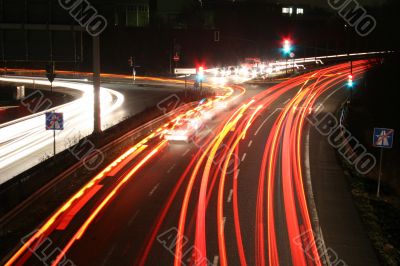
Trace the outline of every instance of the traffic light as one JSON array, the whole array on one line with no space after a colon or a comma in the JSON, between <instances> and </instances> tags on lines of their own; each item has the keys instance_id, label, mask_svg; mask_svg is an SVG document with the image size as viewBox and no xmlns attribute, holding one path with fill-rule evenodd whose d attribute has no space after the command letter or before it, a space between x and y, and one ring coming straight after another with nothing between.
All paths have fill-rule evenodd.
<instances>
[{"instance_id":1,"label":"traffic light","mask_svg":"<svg viewBox=\"0 0 400 266\"><path fill-rule=\"evenodd\" d=\"M199 68L198 66L197 73L197 77L198 81L203 81L204 79L204 68L205 67L201 66Z\"/></svg>"},{"instance_id":2,"label":"traffic light","mask_svg":"<svg viewBox=\"0 0 400 266\"><path fill-rule=\"evenodd\" d=\"M55 71L55 67L54 62L47 64L46 67L46 76L51 83L53 82L56 76Z\"/></svg>"},{"instance_id":3,"label":"traffic light","mask_svg":"<svg viewBox=\"0 0 400 266\"><path fill-rule=\"evenodd\" d=\"M282 51L283 49L284 54L290 54L292 50L292 45L290 40L289 39L285 39L283 42L283 46Z\"/></svg>"},{"instance_id":4,"label":"traffic light","mask_svg":"<svg viewBox=\"0 0 400 266\"><path fill-rule=\"evenodd\" d=\"M134 60L132 56L128 59L128 63L130 67L134 67Z\"/></svg>"},{"instance_id":5,"label":"traffic light","mask_svg":"<svg viewBox=\"0 0 400 266\"><path fill-rule=\"evenodd\" d=\"M348 77L347 87L348 86L350 88L352 88L354 85L353 79L353 75L350 74Z\"/></svg>"}]
</instances>

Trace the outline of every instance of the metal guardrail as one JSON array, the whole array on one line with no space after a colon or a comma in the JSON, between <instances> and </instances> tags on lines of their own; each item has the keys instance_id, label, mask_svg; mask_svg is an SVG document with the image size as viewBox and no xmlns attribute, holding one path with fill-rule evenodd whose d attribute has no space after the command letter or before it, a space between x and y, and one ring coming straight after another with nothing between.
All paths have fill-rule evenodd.
<instances>
[{"instance_id":1,"label":"metal guardrail","mask_svg":"<svg viewBox=\"0 0 400 266\"><path fill-rule=\"evenodd\" d=\"M43 111L19 118L2 124L0 124L0 129L12 125L40 116L44 115L45 113L55 111L58 109L67 107L73 104L77 101L79 101L79 98L68 103L63 104L58 106L47 109ZM63 88L72 90L72 88L62 87ZM35 84L33 83L29 83L28 81L24 84ZM48 86L46 85L40 85L43 86Z\"/></svg>"},{"instance_id":2,"label":"metal guardrail","mask_svg":"<svg viewBox=\"0 0 400 266\"><path fill-rule=\"evenodd\" d=\"M97 153L93 153L84 158L86 160L80 160L76 163L67 169L33 194L18 205L6 214L0 218L0 227L2 227L9 222L16 216L28 207L30 203L36 200L45 193L51 189L82 166L84 166L84 161L87 161L97 155ZM165 114L138 127L118 138L110 142L99 149L101 152L105 153L113 147L132 137L136 134L138 134L138 137L142 136L141 132L146 131L146 133L152 130L152 127L156 127L167 122L172 117L188 109L195 107L197 104L197 102L192 102L180 106L172 111Z\"/></svg>"}]
</instances>

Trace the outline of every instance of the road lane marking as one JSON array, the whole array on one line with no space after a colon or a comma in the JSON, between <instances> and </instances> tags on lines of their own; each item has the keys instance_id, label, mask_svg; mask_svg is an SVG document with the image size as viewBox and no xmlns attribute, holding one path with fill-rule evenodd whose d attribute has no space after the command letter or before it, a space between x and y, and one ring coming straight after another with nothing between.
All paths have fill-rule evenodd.
<instances>
[{"instance_id":1,"label":"road lane marking","mask_svg":"<svg viewBox=\"0 0 400 266\"><path fill-rule=\"evenodd\" d=\"M233 178L238 179L239 173L240 173L240 169L238 169L237 172L236 176Z\"/></svg>"},{"instance_id":2,"label":"road lane marking","mask_svg":"<svg viewBox=\"0 0 400 266\"><path fill-rule=\"evenodd\" d=\"M227 203L230 203L232 199L233 192L233 188L232 190L231 188L227 199Z\"/></svg>"},{"instance_id":3,"label":"road lane marking","mask_svg":"<svg viewBox=\"0 0 400 266\"><path fill-rule=\"evenodd\" d=\"M252 147L251 146L253 142L251 139L248 145L248 147Z\"/></svg>"},{"instance_id":4,"label":"road lane marking","mask_svg":"<svg viewBox=\"0 0 400 266\"><path fill-rule=\"evenodd\" d=\"M315 114L319 114L319 110L321 109L324 110L325 108L325 104L329 99L331 97L336 93L342 89L342 87L340 87L334 90L321 101L319 101L319 103L317 107L314 112Z\"/></svg>"},{"instance_id":5,"label":"road lane marking","mask_svg":"<svg viewBox=\"0 0 400 266\"><path fill-rule=\"evenodd\" d=\"M226 221L226 217L223 217L223 228L225 228Z\"/></svg>"},{"instance_id":6,"label":"road lane marking","mask_svg":"<svg viewBox=\"0 0 400 266\"><path fill-rule=\"evenodd\" d=\"M245 153L244 153L241 160L243 162L245 159L247 154Z\"/></svg>"},{"instance_id":7,"label":"road lane marking","mask_svg":"<svg viewBox=\"0 0 400 266\"><path fill-rule=\"evenodd\" d=\"M324 109L324 108L323 104L318 104L317 108L315 109L315 113L318 113L320 108Z\"/></svg>"},{"instance_id":8,"label":"road lane marking","mask_svg":"<svg viewBox=\"0 0 400 266\"><path fill-rule=\"evenodd\" d=\"M342 87L340 87L338 88L333 91L328 95L326 97L322 102L319 103L322 105L324 105L326 101L336 93L341 90L342 90Z\"/></svg>"},{"instance_id":9,"label":"road lane marking","mask_svg":"<svg viewBox=\"0 0 400 266\"><path fill-rule=\"evenodd\" d=\"M135 220L138 215L140 211L140 210L141 209L137 210L130 220L129 219L128 226L130 226L131 225L134 220Z\"/></svg>"},{"instance_id":10,"label":"road lane marking","mask_svg":"<svg viewBox=\"0 0 400 266\"><path fill-rule=\"evenodd\" d=\"M183 153L182 157L185 157L190 151L190 149L188 149Z\"/></svg>"},{"instance_id":11,"label":"road lane marking","mask_svg":"<svg viewBox=\"0 0 400 266\"><path fill-rule=\"evenodd\" d=\"M167 171L167 173L169 173L175 168L176 164L174 163Z\"/></svg>"},{"instance_id":12,"label":"road lane marking","mask_svg":"<svg viewBox=\"0 0 400 266\"><path fill-rule=\"evenodd\" d=\"M159 186L160 184L159 182L158 185L157 183L149 193L149 196L152 196Z\"/></svg>"},{"instance_id":13,"label":"road lane marking","mask_svg":"<svg viewBox=\"0 0 400 266\"><path fill-rule=\"evenodd\" d=\"M107 262L111 256L116 247L116 245L115 243L107 254L104 260L103 261L102 265L106 265L107 263Z\"/></svg>"},{"instance_id":14,"label":"road lane marking","mask_svg":"<svg viewBox=\"0 0 400 266\"><path fill-rule=\"evenodd\" d=\"M290 97L288 100L287 100L283 103L284 105L288 103L291 99Z\"/></svg>"},{"instance_id":15,"label":"road lane marking","mask_svg":"<svg viewBox=\"0 0 400 266\"><path fill-rule=\"evenodd\" d=\"M259 127L255 133L254 136L256 136L267 121L280 109L278 108L274 110L275 111L271 113L263 122Z\"/></svg>"}]
</instances>

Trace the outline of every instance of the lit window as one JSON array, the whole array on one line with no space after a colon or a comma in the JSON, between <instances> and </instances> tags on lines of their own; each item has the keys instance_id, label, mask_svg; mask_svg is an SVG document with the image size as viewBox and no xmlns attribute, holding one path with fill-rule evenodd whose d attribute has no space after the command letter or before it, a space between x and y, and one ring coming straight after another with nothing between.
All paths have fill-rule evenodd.
<instances>
[{"instance_id":1,"label":"lit window","mask_svg":"<svg viewBox=\"0 0 400 266\"><path fill-rule=\"evenodd\" d=\"M297 8L296 10L296 14L304 14L304 12L303 8Z\"/></svg>"},{"instance_id":2,"label":"lit window","mask_svg":"<svg viewBox=\"0 0 400 266\"><path fill-rule=\"evenodd\" d=\"M282 13L285 14L292 14L293 10L293 9L288 7L284 7L283 9L282 7Z\"/></svg>"}]
</instances>

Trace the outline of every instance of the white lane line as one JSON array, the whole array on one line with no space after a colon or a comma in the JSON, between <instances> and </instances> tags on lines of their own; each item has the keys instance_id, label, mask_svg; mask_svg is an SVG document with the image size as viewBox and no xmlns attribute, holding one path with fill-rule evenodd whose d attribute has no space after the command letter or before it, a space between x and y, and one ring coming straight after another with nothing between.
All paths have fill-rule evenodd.
<instances>
[{"instance_id":1,"label":"white lane line","mask_svg":"<svg viewBox=\"0 0 400 266\"><path fill-rule=\"evenodd\" d=\"M290 97L288 100L287 100L283 103L284 105L288 103L291 99Z\"/></svg>"},{"instance_id":2,"label":"white lane line","mask_svg":"<svg viewBox=\"0 0 400 266\"><path fill-rule=\"evenodd\" d=\"M319 114L320 110L321 109L322 109L321 112L325 109L325 104L329 99L331 97L336 93L342 89L342 87L340 87L334 90L321 101L319 103L317 107L314 112L315 114Z\"/></svg>"},{"instance_id":3,"label":"white lane line","mask_svg":"<svg viewBox=\"0 0 400 266\"><path fill-rule=\"evenodd\" d=\"M152 196L159 186L160 184L159 182L158 185L157 183L149 193L149 196Z\"/></svg>"},{"instance_id":4,"label":"white lane line","mask_svg":"<svg viewBox=\"0 0 400 266\"><path fill-rule=\"evenodd\" d=\"M319 104L315 110L315 113L318 113L320 108L324 108L325 107L321 104Z\"/></svg>"},{"instance_id":5,"label":"white lane line","mask_svg":"<svg viewBox=\"0 0 400 266\"><path fill-rule=\"evenodd\" d=\"M116 245L115 243L107 254L105 258L102 263L102 265L106 265L107 263L107 262L111 256L116 247Z\"/></svg>"},{"instance_id":6,"label":"white lane line","mask_svg":"<svg viewBox=\"0 0 400 266\"><path fill-rule=\"evenodd\" d=\"M223 228L225 228L226 221L226 217L223 217Z\"/></svg>"},{"instance_id":7,"label":"white lane line","mask_svg":"<svg viewBox=\"0 0 400 266\"><path fill-rule=\"evenodd\" d=\"M247 154L245 153L244 153L241 160L243 162L245 159Z\"/></svg>"},{"instance_id":8,"label":"white lane line","mask_svg":"<svg viewBox=\"0 0 400 266\"><path fill-rule=\"evenodd\" d=\"M252 147L251 146L253 142L251 139L248 145L248 147Z\"/></svg>"},{"instance_id":9,"label":"white lane line","mask_svg":"<svg viewBox=\"0 0 400 266\"><path fill-rule=\"evenodd\" d=\"M218 255L215 255L213 259L213 263L212 264L213 266L217 266L218 265L219 257Z\"/></svg>"},{"instance_id":10,"label":"white lane line","mask_svg":"<svg viewBox=\"0 0 400 266\"><path fill-rule=\"evenodd\" d=\"M131 225L134 220L135 220L138 215L140 211L140 210L141 209L137 210L130 220L129 219L128 226L130 226Z\"/></svg>"},{"instance_id":11,"label":"white lane line","mask_svg":"<svg viewBox=\"0 0 400 266\"><path fill-rule=\"evenodd\" d=\"M176 164L174 163L167 171L167 173L169 173L175 168Z\"/></svg>"},{"instance_id":12,"label":"white lane line","mask_svg":"<svg viewBox=\"0 0 400 266\"><path fill-rule=\"evenodd\" d=\"M187 149L182 155L182 157L185 157L190 151L190 149Z\"/></svg>"},{"instance_id":13,"label":"white lane line","mask_svg":"<svg viewBox=\"0 0 400 266\"><path fill-rule=\"evenodd\" d=\"M267 121L280 109L278 108L274 110L275 111L271 113L263 122L259 127L255 133L254 135L256 136Z\"/></svg>"},{"instance_id":14,"label":"white lane line","mask_svg":"<svg viewBox=\"0 0 400 266\"><path fill-rule=\"evenodd\" d=\"M233 192L233 188L232 190L231 188L227 199L227 203L230 203L232 199Z\"/></svg>"},{"instance_id":15,"label":"white lane line","mask_svg":"<svg viewBox=\"0 0 400 266\"><path fill-rule=\"evenodd\" d=\"M233 178L238 179L239 173L240 173L240 169L238 169L237 172L236 176Z\"/></svg>"},{"instance_id":16,"label":"white lane line","mask_svg":"<svg viewBox=\"0 0 400 266\"><path fill-rule=\"evenodd\" d=\"M331 97L336 93L341 90L342 90L342 87L340 87L338 88L333 91L328 95L326 97L322 102L319 103L322 105L324 105L326 101L328 101L330 97Z\"/></svg>"}]
</instances>

